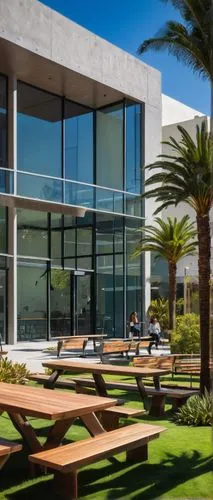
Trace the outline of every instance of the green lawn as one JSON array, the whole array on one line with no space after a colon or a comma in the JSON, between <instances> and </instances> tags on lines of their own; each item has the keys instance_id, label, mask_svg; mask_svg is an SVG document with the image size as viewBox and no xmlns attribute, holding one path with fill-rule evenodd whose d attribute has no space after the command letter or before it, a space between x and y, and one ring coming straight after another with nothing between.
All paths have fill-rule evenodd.
<instances>
[{"instance_id":1,"label":"green lawn","mask_svg":"<svg viewBox=\"0 0 213 500\"><path fill-rule=\"evenodd\" d=\"M212 452L211 441L211 427L190 428L183 426L176 426L171 419L170 405L167 405L165 416L157 419L152 418L145 414L140 418L128 420L128 425L136 421L164 425L168 430L149 444L149 460L141 464L126 464L124 454L117 455L117 463L110 463L107 459L82 469L79 473L79 498L83 500L116 499L148 500L161 498L174 499L208 499L213 498L213 483L211 461ZM51 475L32 480L26 480L29 476L27 459L23 452L12 456L0 473L0 499L26 500L51 499L56 499L51 490ZM21 439L5 413L0 418L0 436L15 440ZM77 422L67 434L65 438L76 440L88 437L87 431ZM137 394L128 394L115 390L110 392L113 397L120 397L124 395L131 407L142 407ZM40 438L44 440L49 424L47 420L30 420L38 430Z\"/></svg>"}]
</instances>

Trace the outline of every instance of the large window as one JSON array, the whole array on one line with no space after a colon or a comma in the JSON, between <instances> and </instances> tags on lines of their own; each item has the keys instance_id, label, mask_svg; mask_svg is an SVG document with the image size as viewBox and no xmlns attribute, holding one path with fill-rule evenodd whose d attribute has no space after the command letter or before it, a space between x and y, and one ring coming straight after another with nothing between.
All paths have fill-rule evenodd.
<instances>
[{"instance_id":1,"label":"large window","mask_svg":"<svg viewBox=\"0 0 213 500\"><path fill-rule=\"evenodd\" d=\"M18 84L18 141L17 145L18 151L18 169L20 170L59 177L62 177L62 98L56 96L25 84L20 82ZM29 177L22 178L22 182L28 182L28 193L29 191Z\"/></svg>"},{"instance_id":2,"label":"large window","mask_svg":"<svg viewBox=\"0 0 213 500\"><path fill-rule=\"evenodd\" d=\"M7 81L5 77L1 76L0 77L0 167L6 168L8 166L7 143Z\"/></svg>"},{"instance_id":3,"label":"large window","mask_svg":"<svg viewBox=\"0 0 213 500\"><path fill-rule=\"evenodd\" d=\"M0 207L0 253L7 253L7 209L3 207Z\"/></svg>"},{"instance_id":4,"label":"large window","mask_svg":"<svg viewBox=\"0 0 213 500\"><path fill-rule=\"evenodd\" d=\"M97 184L108 187L123 190L123 102L97 111L96 124L96 167L97 169L96 174ZM104 193L104 197L106 198L106 193Z\"/></svg>"},{"instance_id":5,"label":"large window","mask_svg":"<svg viewBox=\"0 0 213 500\"><path fill-rule=\"evenodd\" d=\"M126 169L126 191L137 193L141 193L141 105L128 101L126 107Z\"/></svg>"},{"instance_id":6,"label":"large window","mask_svg":"<svg viewBox=\"0 0 213 500\"><path fill-rule=\"evenodd\" d=\"M36 263L28 261L29 262L20 262L18 267L17 280L17 318L18 340L25 340L46 339L47 333L47 276L46 265L37 261Z\"/></svg>"},{"instance_id":7,"label":"large window","mask_svg":"<svg viewBox=\"0 0 213 500\"><path fill-rule=\"evenodd\" d=\"M65 113L64 117L65 129L65 177L72 180L84 182L93 183L93 113L90 109L72 102L65 100Z\"/></svg>"},{"instance_id":8,"label":"large window","mask_svg":"<svg viewBox=\"0 0 213 500\"><path fill-rule=\"evenodd\" d=\"M17 228L18 226L17 235L17 250L19 255L47 258L48 256L48 214L45 212L35 211L22 209L18 209L17 214Z\"/></svg>"},{"instance_id":9,"label":"large window","mask_svg":"<svg viewBox=\"0 0 213 500\"><path fill-rule=\"evenodd\" d=\"M132 311L137 311L140 319L141 319L142 307L142 261L141 257L132 258L132 254L137 244L140 237L140 233L136 232L139 226L140 228L141 222L136 220L130 219L126 219L126 246L127 258L126 281L126 300L127 308L126 312L127 318L127 322Z\"/></svg>"}]
</instances>

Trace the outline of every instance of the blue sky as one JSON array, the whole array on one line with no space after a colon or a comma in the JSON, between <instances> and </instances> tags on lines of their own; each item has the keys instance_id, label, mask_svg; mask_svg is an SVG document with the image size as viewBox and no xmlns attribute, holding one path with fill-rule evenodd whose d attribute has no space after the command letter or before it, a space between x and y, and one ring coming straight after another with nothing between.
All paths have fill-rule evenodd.
<instances>
[{"instance_id":1,"label":"blue sky","mask_svg":"<svg viewBox=\"0 0 213 500\"><path fill-rule=\"evenodd\" d=\"M122 0L108 0L104 2L100 0L43 0L43 3L58 11L67 17L114 44L134 55L136 55L137 48L142 41L147 38L152 37L165 22L166 20L171 19L179 20L178 13L169 5L162 4L160 0ZM161 71L162 75L162 88L163 92L172 97L179 100L192 107L209 115L210 105L210 91L208 82L204 81L183 65L177 62L175 58L166 53L159 53L149 52L143 56L143 61L153 66Z\"/></svg>"}]
</instances>

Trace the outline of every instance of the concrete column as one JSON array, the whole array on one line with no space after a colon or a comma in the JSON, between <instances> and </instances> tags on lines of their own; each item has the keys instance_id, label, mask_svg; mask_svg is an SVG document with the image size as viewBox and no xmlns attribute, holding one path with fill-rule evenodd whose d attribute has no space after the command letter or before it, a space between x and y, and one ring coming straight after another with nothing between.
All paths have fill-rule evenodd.
<instances>
[{"instance_id":1,"label":"concrete column","mask_svg":"<svg viewBox=\"0 0 213 500\"><path fill-rule=\"evenodd\" d=\"M162 121L161 110L161 100L156 102L156 106L151 105L148 101L145 105L145 165L147 165L154 162L161 151L161 125ZM151 257L149 252L145 252L144 261L144 266L145 270L144 275L145 299L144 307L145 309L145 315L150 304L151 294L151 285L150 281L151 273ZM153 223L153 214L157 207L156 203L154 199L145 199L145 217L146 219L145 224L148 225ZM146 181L151 174L146 170L145 173L145 179Z\"/></svg>"},{"instance_id":2,"label":"concrete column","mask_svg":"<svg viewBox=\"0 0 213 500\"><path fill-rule=\"evenodd\" d=\"M8 207L8 253L14 257L9 257L8 286L8 344L15 344L17 341L17 219L16 208ZM8 164L9 168L14 170L14 194L16 194L16 182L17 160L17 82L16 77L12 75L8 80Z\"/></svg>"}]
</instances>

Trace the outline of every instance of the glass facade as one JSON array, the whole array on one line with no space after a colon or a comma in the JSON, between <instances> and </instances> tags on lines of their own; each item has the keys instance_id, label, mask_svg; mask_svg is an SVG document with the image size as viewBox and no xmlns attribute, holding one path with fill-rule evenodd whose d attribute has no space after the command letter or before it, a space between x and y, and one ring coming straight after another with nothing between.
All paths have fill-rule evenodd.
<instances>
[{"instance_id":1,"label":"glass facade","mask_svg":"<svg viewBox=\"0 0 213 500\"><path fill-rule=\"evenodd\" d=\"M137 310L141 320L143 305L142 274L141 259L132 260L130 256L137 241L137 228L142 225L142 205L140 197L143 187L141 171L143 151L142 134L143 108L141 104L125 100L100 109L94 110L18 81L17 102L17 194L25 197L83 206L89 209L83 218L35 210L23 208L17 208L17 249L18 263L17 280L18 340L48 339L55 336L82 333L104 332L111 337L123 337L126 332L126 323L132 310ZM7 80L0 76L0 166L7 167ZM7 268L4 261L0 268L0 334L6 339ZM7 209L0 207L0 253L7 253ZM5 173L0 175L1 183L5 185Z\"/></svg>"}]
</instances>

